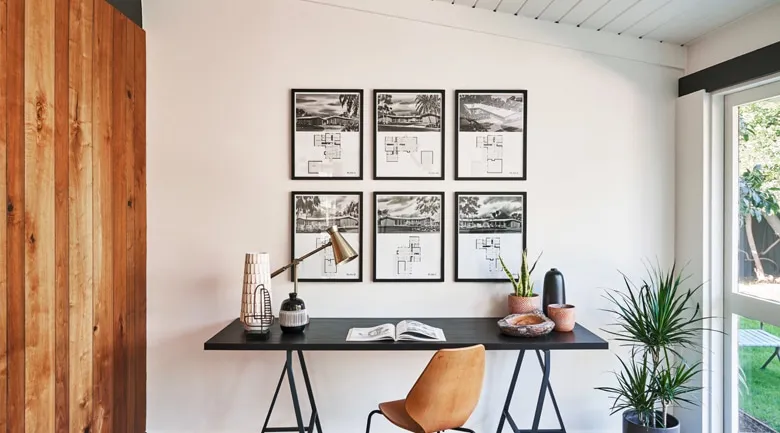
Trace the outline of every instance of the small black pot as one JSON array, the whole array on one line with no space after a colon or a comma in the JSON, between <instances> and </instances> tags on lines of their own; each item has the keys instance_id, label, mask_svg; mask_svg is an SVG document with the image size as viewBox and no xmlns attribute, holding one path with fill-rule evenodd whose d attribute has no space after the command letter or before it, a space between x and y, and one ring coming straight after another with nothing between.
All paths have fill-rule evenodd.
<instances>
[{"instance_id":1,"label":"small black pot","mask_svg":"<svg viewBox=\"0 0 780 433\"><path fill-rule=\"evenodd\" d=\"M678 420L671 415L667 414L666 421L666 427L646 427L639 424L638 416L634 410L628 410L623 413L623 433L680 433L680 425ZM659 418L662 416L661 412L656 412Z\"/></svg>"}]
</instances>

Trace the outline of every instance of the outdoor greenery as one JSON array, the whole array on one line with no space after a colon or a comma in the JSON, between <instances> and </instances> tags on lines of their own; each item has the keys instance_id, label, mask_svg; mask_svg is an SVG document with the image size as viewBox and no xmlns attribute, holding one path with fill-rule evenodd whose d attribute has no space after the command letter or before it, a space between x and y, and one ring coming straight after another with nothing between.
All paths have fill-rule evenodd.
<instances>
[{"instance_id":1,"label":"outdoor greenery","mask_svg":"<svg viewBox=\"0 0 780 433\"><path fill-rule=\"evenodd\" d=\"M617 386L596 388L611 394L614 399L612 414L628 410L635 410L640 426L665 427L669 408L674 405L695 404L688 394L699 389L690 385L691 380L700 370L700 363L687 364L679 349L699 347L696 342L698 333L703 330L698 304L693 305L693 297L700 287L683 288L686 279L674 265L667 271L658 266L648 266L647 275L638 286L623 275L626 290L609 290L604 297L613 305L608 311L616 316L616 321L610 329L606 330L617 341L631 349L630 356L627 360L618 357L623 369L615 373Z\"/></svg>"},{"instance_id":2,"label":"outdoor greenery","mask_svg":"<svg viewBox=\"0 0 780 433\"><path fill-rule=\"evenodd\" d=\"M531 275L535 268L541 255L541 252L530 268L530 270L528 265L527 250L523 250L521 264L521 268L516 279L512 273L505 264L501 255L499 259L502 267L507 276L512 284L514 291L514 295L520 297L530 297L534 295L534 283L531 279Z\"/></svg>"},{"instance_id":3,"label":"outdoor greenery","mask_svg":"<svg viewBox=\"0 0 780 433\"><path fill-rule=\"evenodd\" d=\"M740 347L739 352L739 362L744 375L745 382L740 391L740 409L765 423L774 429L780 431L780 407L778 403L780 399L780 362L776 358L764 370L760 368L775 349L767 347ZM760 322L741 317L740 322L740 329L755 329L760 327ZM780 327L764 324L763 329L772 334L780 336Z\"/></svg>"},{"instance_id":4,"label":"outdoor greenery","mask_svg":"<svg viewBox=\"0 0 780 433\"><path fill-rule=\"evenodd\" d=\"M780 97L744 105L738 108L738 169L740 174L739 185L740 226L744 227L747 241L747 252L743 252L752 260L756 277L760 280L766 280L763 264L766 255L777 243L762 251L757 248L753 232L754 221L761 222L765 217L780 239L780 220L777 216L780 211L780 149Z\"/></svg>"}]
</instances>

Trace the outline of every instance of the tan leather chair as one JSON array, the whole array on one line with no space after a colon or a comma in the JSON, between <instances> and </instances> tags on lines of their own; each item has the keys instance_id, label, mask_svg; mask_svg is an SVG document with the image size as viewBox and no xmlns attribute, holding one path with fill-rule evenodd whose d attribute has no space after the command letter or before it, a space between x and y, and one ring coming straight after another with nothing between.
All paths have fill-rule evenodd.
<instances>
[{"instance_id":1,"label":"tan leather chair","mask_svg":"<svg viewBox=\"0 0 780 433\"><path fill-rule=\"evenodd\" d=\"M485 347L480 345L456 349L445 349L437 351L408 394L406 399L380 403L379 408L368 415L366 433L370 432L371 418L374 414L380 413L397 426L413 433L431 433L449 430L454 430L475 433L471 430L463 427L477 405L481 391L485 367Z\"/></svg>"}]
</instances>

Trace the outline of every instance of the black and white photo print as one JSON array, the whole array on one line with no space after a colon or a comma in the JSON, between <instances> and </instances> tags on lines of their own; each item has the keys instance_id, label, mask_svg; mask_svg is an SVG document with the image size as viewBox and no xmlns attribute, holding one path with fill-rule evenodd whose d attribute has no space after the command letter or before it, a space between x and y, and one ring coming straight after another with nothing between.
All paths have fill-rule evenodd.
<instances>
[{"instance_id":1,"label":"black and white photo print","mask_svg":"<svg viewBox=\"0 0 780 433\"><path fill-rule=\"evenodd\" d=\"M456 158L456 179L485 180L525 180L527 163L527 90L484 90L474 91L458 90L456 94L456 111L458 122L455 140Z\"/></svg>"},{"instance_id":2,"label":"black and white photo print","mask_svg":"<svg viewBox=\"0 0 780 433\"><path fill-rule=\"evenodd\" d=\"M342 264L336 264L333 249L329 247L306 259L298 267L298 281L319 281L352 282L362 281L362 192L291 192L292 219L292 260L330 242L330 237L326 229L336 225L345 239L358 253L358 259Z\"/></svg>"},{"instance_id":3,"label":"black and white photo print","mask_svg":"<svg viewBox=\"0 0 780 433\"><path fill-rule=\"evenodd\" d=\"M443 133L444 117L444 90L374 90L374 179L444 179L444 137Z\"/></svg>"},{"instance_id":4,"label":"black and white photo print","mask_svg":"<svg viewBox=\"0 0 780 433\"><path fill-rule=\"evenodd\" d=\"M318 178L327 179L362 179L363 141L362 129L363 107L363 90L333 90L293 89L291 93L292 104L292 179Z\"/></svg>"},{"instance_id":5,"label":"black and white photo print","mask_svg":"<svg viewBox=\"0 0 780 433\"><path fill-rule=\"evenodd\" d=\"M374 192L374 230L373 281L378 282L392 281L425 282L443 281L443 254L444 250L443 229L443 221L444 197L442 192Z\"/></svg>"},{"instance_id":6,"label":"black and white photo print","mask_svg":"<svg viewBox=\"0 0 780 433\"><path fill-rule=\"evenodd\" d=\"M527 201L525 192L472 193L458 192L455 196L457 212L456 216L455 259L455 281L488 281L499 282L508 281L499 261L500 256L511 270L520 267L522 252L526 244L526 211Z\"/></svg>"}]
</instances>

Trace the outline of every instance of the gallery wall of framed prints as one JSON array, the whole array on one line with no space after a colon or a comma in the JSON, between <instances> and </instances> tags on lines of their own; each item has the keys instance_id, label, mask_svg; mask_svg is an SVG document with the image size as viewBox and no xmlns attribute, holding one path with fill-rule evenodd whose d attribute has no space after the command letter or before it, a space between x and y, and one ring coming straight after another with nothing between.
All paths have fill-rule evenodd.
<instances>
[{"instance_id":1,"label":"gallery wall of framed prints","mask_svg":"<svg viewBox=\"0 0 780 433\"><path fill-rule=\"evenodd\" d=\"M444 104L445 96L443 90L374 90L374 132L373 136L374 150L374 179L395 180L444 180Z\"/></svg>"},{"instance_id":2,"label":"gallery wall of framed prints","mask_svg":"<svg viewBox=\"0 0 780 433\"><path fill-rule=\"evenodd\" d=\"M456 180L526 180L527 102L527 90L457 90L455 94L456 106L455 161Z\"/></svg>"},{"instance_id":3,"label":"gallery wall of framed prints","mask_svg":"<svg viewBox=\"0 0 780 433\"><path fill-rule=\"evenodd\" d=\"M363 130L367 127L371 131L373 179L379 181L424 181L433 185L445 179L445 138L449 127L454 141L454 180L494 181L490 184L527 179L527 134L528 102L526 90L454 90L454 121L448 126L445 120L446 90L377 89L372 91L369 105L371 126L364 123L364 89L291 89L291 179L299 180L363 181ZM501 257L512 271L516 271L527 243L527 192L517 191L514 183L510 192L454 192L454 216L445 215L445 192L374 191L372 203L372 282L445 282L445 251L454 251L454 282L508 282L500 263ZM307 191L290 193L292 259L328 242L327 229L335 225L360 256L357 260L336 266L331 249L326 249L299 265L298 280L313 282L362 282L363 259L363 192L347 181L354 191ZM445 250L445 220L453 217L454 246Z\"/></svg>"},{"instance_id":4,"label":"gallery wall of framed prints","mask_svg":"<svg viewBox=\"0 0 780 433\"><path fill-rule=\"evenodd\" d=\"M508 280L499 260L501 257L510 269L517 269L521 262L522 252L526 245L526 192L455 192L456 213L455 218L456 235L455 240L455 281L474 282L502 282Z\"/></svg>"},{"instance_id":5,"label":"gallery wall of framed prints","mask_svg":"<svg viewBox=\"0 0 780 433\"><path fill-rule=\"evenodd\" d=\"M352 179L359 180L363 178L363 90L313 89L292 89L292 123L292 179L332 179L337 180Z\"/></svg>"},{"instance_id":6,"label":"gallery wall of framed prints","mask_svg":"<svg viewBox=\"0 0 780 433\"><path fill-rule=\"evenodd\" d=\"M341 234L358 253L358 258L345 264L336 265L332 248L327 248L304 261L298 267L298 280L304 282L308 281L329 282L362 282L363 233L362 229L363 213L362 192L291 192L291 211L292 219L291 230L292 260L329 242L331 237L325 231L332 226L338 226Z\"/></svg>"},{"instance_id":7,"label":"gallery wall of framed prints","mask_svg":"<svg viewBox=\"0 0 780 433\"><path fill-rule=\"evenodd\" d=\"M442 216L444 209L444 192L374 192L373 281L378 282L404 281L409 282L444 282L444 220Z\"/></svg>"}]
</instances>

